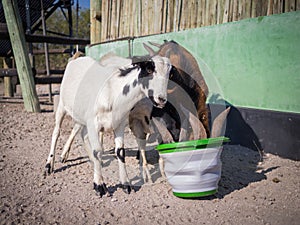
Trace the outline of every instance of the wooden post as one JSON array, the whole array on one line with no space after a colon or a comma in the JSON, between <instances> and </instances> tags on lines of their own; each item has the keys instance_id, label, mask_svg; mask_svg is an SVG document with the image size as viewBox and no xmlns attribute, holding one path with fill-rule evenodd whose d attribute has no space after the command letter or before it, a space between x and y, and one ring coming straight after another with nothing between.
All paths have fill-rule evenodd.
<instances>
[{"instance_id":1,"label":"wooden post","mask_svg":"<svg viewBox=\"0 0 300 225\"><path fill-rule=\"evenodd\" d=\"M4 76L4 96L7 97L13 97L13 90L12 83L11 79L12 80L10 76L6 76L5 78ZM12 59L10 58L3 58L3 68L5 69L12 68Z\"/></svg>"},{"instance_id":2,"label":"wooden post","mask_svg":"<svg viewBox=\"0 0 300 225\"><path fill-rule=\"evenodd\" d=\"M101 41L101 16L103 20L103 16L101 14L102 2L101 0L90 0L90 19L91 23L90 36L90 40L91 44L98 43Z\"/></svg>"},{"instance_id":3,"label":"wooden post","mask_svg":"<svg viewBox=\"0 0 300 225\"><path fill-rule=\"evenodd\" d=\"M28 50L26 47L25 37L19 12L16 0L3 0L2 2L5 16L11 42L17 67L17 69L23 96L25 109L30 112L40 112L40 107L35 87L33 76L29 59L28 54Z\"/></svg>"}]
</instances>

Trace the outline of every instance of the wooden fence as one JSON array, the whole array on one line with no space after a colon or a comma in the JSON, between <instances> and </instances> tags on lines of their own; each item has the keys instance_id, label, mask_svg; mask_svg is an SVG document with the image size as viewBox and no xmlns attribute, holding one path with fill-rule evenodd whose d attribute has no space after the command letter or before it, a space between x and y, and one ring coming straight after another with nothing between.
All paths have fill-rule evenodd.
<instances>
[{"instance_id":1,"label":"wooden fence","mask_svg":"<svg viewBox=\"0 0 300 225\"><path fill-rule=\"evenodd\" d=\"M91 43L102 42L128 37L135 37L183 30L193 28L218 24L235 21L247 18L251 18L293 11L300 10L300 0L107 0L103 0L99 6L99 0L94 0L95 3L91 2ZM98 9L92 7L98 4ZM96 22L98 25L93 24Z\"/></svg>"}]
</instances>

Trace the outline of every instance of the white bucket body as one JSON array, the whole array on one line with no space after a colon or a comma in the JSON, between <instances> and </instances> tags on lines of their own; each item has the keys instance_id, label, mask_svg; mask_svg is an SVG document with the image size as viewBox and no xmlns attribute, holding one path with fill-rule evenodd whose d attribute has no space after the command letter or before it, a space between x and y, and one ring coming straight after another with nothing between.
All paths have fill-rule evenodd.
<instances>
[{"instance_id":1,"label":"white bucket body","mask_svg":"<svg viewBox=\"0 0 300 225\"><path fill-rule=\"evenodd\" d=\"M217 147L207 148L191 150L187 151L180 151L169 153L164 153L159 155L164 159L164 165L165 173L167 177L168 181L172 187L174 195L181 197L197 197L209 195L213 194L217 191L218 187L218 183L220 179L221 175L221 162L220 157L222 150L222 145Z\"/></svg>"}]
</instances>

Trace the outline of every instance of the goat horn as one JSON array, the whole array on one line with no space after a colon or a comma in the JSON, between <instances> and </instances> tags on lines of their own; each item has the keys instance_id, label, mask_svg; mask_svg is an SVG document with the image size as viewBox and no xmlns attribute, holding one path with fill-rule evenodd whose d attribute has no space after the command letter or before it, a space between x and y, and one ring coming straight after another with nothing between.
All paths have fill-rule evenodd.
<instances>
[{"instance_id":1,"label":"goat horn","mask_svg":"<svg viewBox=\"0 0 300 225\"><path fill-rule=\"evenodd\" d=\"M211 136L212 138L217 137L219 137L221 134L222 129L226 118L230 110L230 107L228 107L228 108L219 114L215 119L212 126Z\"/></svg>"},{"instance_id":2,"label":"goat horn","mask_svg":"<svg viewBox=\"0 0 300 225\"><path fill-rule=\"evenodd\" d=\"M186 141L188 140L188 133L187 128L188 130L188 123L186 118L181 125L180 133L179 138L179 142Z\"/></svg>"},{"instance_id":3,"label":"goat horn","mask_svg":"<svg viewBox=\"0 0 300 225\"><path fill-rule=\"evenodd\" d=\"M191 125L193 132L194 136L194 140L202 139L207 138L206 130L205 129L203 125L199 119L193 114L181 105L180 105L183 112L188 119Z\"/></svg>"},{"instance_id":4,"label":"goat horn","mask_svg":"<svg viewBox=\"0 0 300 225\"><path fill-rule=\"evenodd\" d=\"M162 45L157 43L151 42L149 40L149 44L150 44L156 47L160 48Z\"/></svg>"},{"instance_id":5,"label":"goat horn","mask_svg":"<svg viewBox=\"0 0 300 225\"><path fill-rule=\"evenodd\" d=\"M161 135L163 143L169 143L174 142L173 138L171 134L168 130L164 125L163 123L162 123L154 117L153 116L152 120L157 128L159 132Z\"/></svg>"},{"instance_id":6,"label":"goat horn","mask_svg":"<svg viewBox=\"0 0 300 225\"><path fill-rule=\"evenodd\" d=\"M144 48L147 50L150 55L150 56L154 56L155 55L155 51L149 46L147 44L143 43Z\"/></svg>"}]
</instances>

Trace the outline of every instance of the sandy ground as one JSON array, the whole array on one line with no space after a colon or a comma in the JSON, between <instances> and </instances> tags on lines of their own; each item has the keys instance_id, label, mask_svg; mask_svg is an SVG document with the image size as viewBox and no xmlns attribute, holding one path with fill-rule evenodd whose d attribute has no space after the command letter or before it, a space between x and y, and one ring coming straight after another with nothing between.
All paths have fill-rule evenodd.
<instances>
[{"instance_id":1,"label":"sandy ground","mask_svg":"<svg viewBox=\"0 0 300 225\"><path fill-rule=\"evenodd\" d=\"M290 160L267 154L263 163L259 163L259 154L253 151L240 146L226 145L222 153L222 175L219 185L218 193L210 197L194 199L183 199L173 196L172 190L167 181L161 177L157 164L158 155L153 146L149 146L147 152L150 163L154 184L143 184L140 174L139 164L135 157L136 153L136 143L131 133L127 130L125 136L125 144L128 149L126 161L131 181L134 186L135 191L128 195L118 188L118 167L117 162L112 153L113 141L111 134L105 134L105 149L103 174L112 196L105 196L101 198L94 193L92 180L93 174L91 165L79 139L73 143L69 159L64 165L58 161L63 146L71 130L73 122L69 117L65 119L59 140L56 156L55 173L47 177L42 176L50 146L51 136L54 125L53 105L41 104L43 112L39 114L25 112L21 100L0 98L0 224L299 224L300 218L299 201L300 181L300 162Z\"/></svg>"}]
</instances>

